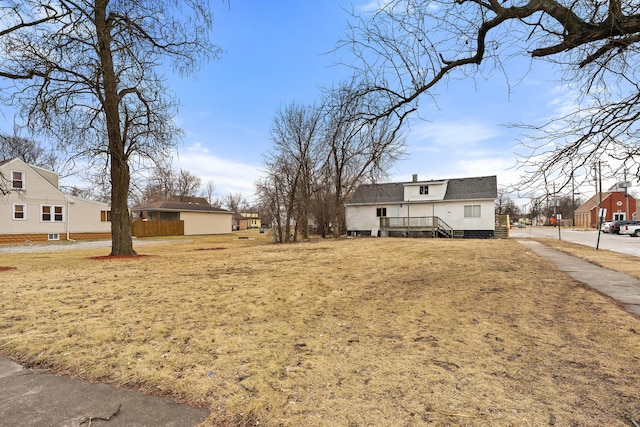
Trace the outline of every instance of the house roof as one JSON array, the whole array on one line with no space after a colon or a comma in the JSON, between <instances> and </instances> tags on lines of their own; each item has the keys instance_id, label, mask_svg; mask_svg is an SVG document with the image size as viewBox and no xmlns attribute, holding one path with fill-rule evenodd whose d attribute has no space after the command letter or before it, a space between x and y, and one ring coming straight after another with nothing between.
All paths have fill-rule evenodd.
<instances>
[{"instance_id":1,"label":"house roof","mask_svg":"<svg viewBox=\"0 0 640 427\"><path fill-rule=\"evenodd\" d=\"M497 176L486 176L484 177L462 178L413 182L390 183L378 184L365 184L358 186L353 195L346 204L369 204L400 203L404 201L404 189L405 185L414 185L447 182L447 189L443 200L493 199L497 198Z\"/></svg>"},{"instance_id":2,"label":"house roof","mask_svg":"<svg viewBox=\"0 0 640 427\"><path fill-rule=\"evenodd\" d=\"M181 212L185 211L204 212L232 213L229 211L221 208L213 207L207 204L197 204L185 202L167 201L162 201L143 205L141 205L131 208L131 211L137 212L144 211L152 211L156 212L160 211L167 212Z\"/></svg>"},{"instance_id":3,"label":"house roof","mask_svg":"<svg viewBox=\"0 0 640 427\"><path fill-rule=\"evenodd\" d=\"M589 212L593 209L599 205L600 197L600 193L596 193L595 195L590 198L584 203L576 209L575 213ZM602 199L603 201L610 196L610 192L602 192Z\"/></svg>"}]
</instances>

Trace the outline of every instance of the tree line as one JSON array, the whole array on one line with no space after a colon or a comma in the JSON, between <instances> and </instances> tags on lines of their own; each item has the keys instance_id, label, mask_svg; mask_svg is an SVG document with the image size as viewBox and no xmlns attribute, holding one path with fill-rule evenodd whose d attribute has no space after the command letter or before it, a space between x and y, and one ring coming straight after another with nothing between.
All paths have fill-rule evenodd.
<instances>
[{"instance_id":1,"label":"tree line","mask_svg":"<svg viewBox=\"0 0 640 427\"><path fill-rule=\"evenodd\" d=\"M256 185L260 207L272 220L275 242L288 242L299 238L308 239L311 229L324 237L331 234L337 237L346 231L344 203L352 194L356 187L365 180L374 181L384 176L390 165L404 152L405 142L401 132L401 122L391 117L376 121L368 120L361 114L367 99L355 95L353 84L347 83L324 93L324 101L319 105L298 105L294 103L280 110L274 118L271 133L272 148L265 158L267 176Z\"/></svg>"}]
</instances>

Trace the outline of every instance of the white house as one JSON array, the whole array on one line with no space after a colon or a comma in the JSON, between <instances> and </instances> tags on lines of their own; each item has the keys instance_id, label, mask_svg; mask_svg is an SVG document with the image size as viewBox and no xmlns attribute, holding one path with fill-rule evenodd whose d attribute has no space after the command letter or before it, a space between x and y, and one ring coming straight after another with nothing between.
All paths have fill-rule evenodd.
<instances>
[{"instance_id":1,"label":"white house","mask_svg":"<svg viewBox=\"0 0 640 427\"><path fill-rule=\"evenodd\" d=\"M347 231L349 235L372 235L389 236L409 235L414 236L484 238L494 237L495 229L495 200L497 196L497 176L419 181L417 175L413 175L412 181L408 182L360 185L345 205Z\"/></svg>"},{"instance_id":2,"label":"white house","mask_svg":"<svg viewBox=\"0 0 640 427\"><path fill-rule=\"evenodd\" d=\"M59 188L59 176L55 172L29 164L18 158L0 161L0 172L3 178L2 186L8 190L8 194L0 196L0 243L18 243L26 241L67 240L111 238L110 208L109 204L87 200L64 194Z\"/></svg>"}]
</instances>

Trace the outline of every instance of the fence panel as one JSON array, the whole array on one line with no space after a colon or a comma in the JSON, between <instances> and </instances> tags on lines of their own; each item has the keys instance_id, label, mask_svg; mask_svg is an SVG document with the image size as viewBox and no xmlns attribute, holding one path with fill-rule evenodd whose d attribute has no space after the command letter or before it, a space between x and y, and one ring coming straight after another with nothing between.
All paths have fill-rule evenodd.
<instances>
[{"instance_id":1,"label":"fence panel","mask_svg":"<svg viewBox=\"0 0 640 427\"><path fill-rule=\"evenodd\" d=\"M184 220L155 220L153 221L136 221L132 222L132 235L140 238L143 237L168 236L177 236L184 235Z\"/></svg>"}]
</instances>

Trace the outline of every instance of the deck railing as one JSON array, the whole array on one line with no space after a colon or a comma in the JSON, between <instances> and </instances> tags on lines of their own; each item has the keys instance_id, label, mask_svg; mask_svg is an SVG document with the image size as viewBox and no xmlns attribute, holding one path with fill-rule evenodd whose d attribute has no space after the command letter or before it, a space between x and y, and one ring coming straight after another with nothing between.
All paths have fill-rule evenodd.
<instances>
[{"instance_id":1,"label":"deck railing","mask_svg":"<svg viewBox=\"0 0 640 427\"><path fill-rule=\"evenodd\" d=\"M429 231L449 237L453 237L453 229L440 218L435 216L429 216L425 217L380 217L380 230L391 231L406 231L409 233L419 231Z\"/></svg>"}]
</instances>

